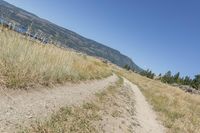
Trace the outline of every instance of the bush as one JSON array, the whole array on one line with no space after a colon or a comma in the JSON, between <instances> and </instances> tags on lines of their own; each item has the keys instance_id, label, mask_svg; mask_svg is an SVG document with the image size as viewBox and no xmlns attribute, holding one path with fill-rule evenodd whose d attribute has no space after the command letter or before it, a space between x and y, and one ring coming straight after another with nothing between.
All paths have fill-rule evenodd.
<instances>
[{"instance_id":1,"label":"bush","mask_svg":"<svg viewBox=\"0 0 200 133\"><path fill-rule=\"evenodd\" d=\"M124 69L129 70L132 68L127 64L124 66Z\"/></svg>"},{"instance_id":2,"label":"bush","mask_svg":"<svg viewBox=\"0 0 200 133\"><path fill-rule=\"evenodd\" d=\"M145 76L151 79L153 79L155 75L151 70L147 69L148 70L145 70L141 72L140 71L140 75Z\"/></svg>"}]
</instances>

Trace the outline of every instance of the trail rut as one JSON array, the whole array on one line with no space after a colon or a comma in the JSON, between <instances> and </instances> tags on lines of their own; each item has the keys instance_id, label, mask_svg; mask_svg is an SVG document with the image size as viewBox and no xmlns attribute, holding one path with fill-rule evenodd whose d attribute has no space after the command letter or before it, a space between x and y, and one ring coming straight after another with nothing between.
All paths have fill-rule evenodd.
<instances>
[{"instance_id":1,"label":"trail rut","mask_svg":"<svg viewBox=\"0 0 200 133\"><path fill-rule=\"evenodd\" d=\"M94 93L101 91L105 89L110 85L115 83L118 79L117 75L113 75L105 79L89 81L78 84L68 84L64 86L52 88L51 89L43 88L34 89L26 91L24 90L0 90L0 132L15 132L19 129L21 124L24 128L37 120L44 120L50 117L52 113L56 112L62 107L73 105L77 106L90 101L95 97ZM134 106L135 112L134 118L128 119L130 123L135 123L133 128L133 132L138 133L166 133L165 129L159 121L158 121L155 113L147 102L137 86L131 83L131 82L124 78L124 87L130 90L132 97L132 101L134 98ZM129 118L129 115L125 114L125 118ZM121 102L123 103L125 99L121 99ZM114 121L113 126L117 125ZM115 121L119 121L116 118ZM110 122L113 123L113 121Z\"/></svg>"},{"instance_id":2,"label":"trail rut","mask_svg":"<svg viewBox=\"0 0 200 133\"><path fill-rule=\"evenodd\" d=\"M116 82L118 78L116 75L114 75L102 80L97 80L93 81L83 82L79 84L69 84L65 86L48 89L43 88L25 91L26 90L0 90L0 132L16 132L19 127L19 125L28 126L32 121L45 119L46 118L52 114L52 113L57 111L62 107L70 105L79 105L92 99L95 93L104 89L110 85Z\"/></svg>"},{"instance_id":3,"label":"trail rut","mask_svg":"<svg viewBox=\"0 0 200 133\"><path fill-rule=\"evenodd\" d=\"M133 90L133 91L135 98L135 104L136 114L135 118L138 124L137 125L134 130L135 130L135 133L164 133L166 132L165 129L159 121L158 121L155 113L145 99L145 98L137 86L131 83L131 82L124 78L124 85L128 87Z\"/></svg>"}]
</instances>

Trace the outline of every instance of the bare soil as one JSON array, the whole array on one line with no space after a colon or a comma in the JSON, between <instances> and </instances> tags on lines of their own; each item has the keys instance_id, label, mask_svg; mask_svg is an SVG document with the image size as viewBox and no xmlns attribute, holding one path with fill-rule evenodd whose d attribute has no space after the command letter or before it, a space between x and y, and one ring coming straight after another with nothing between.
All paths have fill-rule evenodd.
<instances>
[{"instance_id":1,"label":"bare soil","mask_svg":"<svg viewBox=\"0 0 200 133\"><path fill-rule=\"evenodd\" d=\"M115 83L118 78L115 74L112 76L102 80L89 81L78 84L68 84L64 86L60 87L50 88L43 88L28 90L29 91L23 90L17 90L1 89L0 92L0 132L16 132L20 127L23 123L23 126L30 126L31 122L38 120L39 121L48 117L53 113L57 111L62 107L73 105L78 105L91 100L95 93L106 88L111 84Z\"/></svg>"},{"instance_id":2,"label":"bare soil","mask_svg":"<svg viewBox=\"0 0 200 133\"><path fill-rule=\"evenodd\" d=\"M124 79L124 84L131 89L132 89L135 97L135 104L136 114L135 118L137 122L136 126L135 127L134 132L139 133L165 133L166 131L164 127L160 122L161 121L157 120L156 114L152 109L152 108L147 102L145 98L137 86L133 84L129 81L126 79Z\"/></svg>"},{"instance_id":3,"label":"bare soil","mask_svg":"<svg viewBox=\"0 0 200 133\"><path fill-rule=\"evenodd\" d=\"M17 132L21 127L19 126L27 127L31 126L31 123L35 123L36 120L40 121L45 120L53 114L57 112L60 108L68 106L78 106L88 102L94 101L96 94L102 92L111 85L114 85L119 78L115 75L102 80L89 81L78 84L68 84L64 86L52 88L50 89L44 88L28 90L29 91L21 90L0 90L0 132ZM133 84L124 78L124 83L116 94L112 93L112 91L108 93L106 99L99 101L103 106L99 113L102 117L100 121L93 123L99 132L108 133L120 133L124 132L137 133L164 133L167 131L157 118L155 113L152 108L147 102L137 86Z\"/></svg>"}]
</instances>

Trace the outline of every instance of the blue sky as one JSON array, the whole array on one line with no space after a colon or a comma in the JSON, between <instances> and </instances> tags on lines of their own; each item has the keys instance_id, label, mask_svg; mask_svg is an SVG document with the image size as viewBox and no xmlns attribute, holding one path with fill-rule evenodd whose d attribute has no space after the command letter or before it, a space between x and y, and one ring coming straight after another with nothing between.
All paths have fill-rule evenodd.
<instances>
[{"instance_id":1,"label":"blue sky","mask_svg":"<svg viewBox=\"0 0 200 133\"><path fill-rule=\"evenodd\" d=\"M118 50L132 58L134 62L144 69L150 68L152 70L157 73L164 73L170 69L173 73L179 72L183 75L188 75L192 76L200 72L200 0L6 0L6 1L33 13L41 17L49 20L59 25L76 32L86 37L97 41Z\"/></svg>"}]
</instances>

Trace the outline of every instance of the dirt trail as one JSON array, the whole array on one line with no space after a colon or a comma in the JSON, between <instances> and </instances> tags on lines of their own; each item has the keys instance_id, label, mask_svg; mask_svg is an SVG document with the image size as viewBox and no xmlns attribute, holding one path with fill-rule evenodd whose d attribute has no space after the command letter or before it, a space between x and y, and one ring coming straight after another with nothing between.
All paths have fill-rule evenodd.
<instances>
[{"instance_id":1,"label":"dirt trail","mask_svg":"<svg viewBox=\"0 0 200 133\"><path fill-rule=\"evenodd\" d=\"M157 119L156 121L156 115L155 113L145 99L145 98L137 86L133 84L126 79L124 79L124 85L132 89L134 93L135 99L136 118L135 119L137 120L138 126L134 129L136 133L165 133L165 129Z\"/></svg>"},{"instance_id":2,"label":"dirt trail","mask_svg":"<svg viewBox=\"0 0 200 133\"><path fill-rule=\"evenodd\" d=\"M62 107L70 105L79 105L92 99L95 93L106 88L107 87L111 84L117 81L118 77L115 75L112 76L102 80L98 80L85 82L78 84L69 84L65 86L48 89L41 88L27 91L23 90L0 90L0 132L12 132L16 131L16 129L20 128L19 125L23 124L23 126L29 125L32 121L45 119L46 117L51 116L52 113L57 111Z\"/></svg>"}]
</instances>

